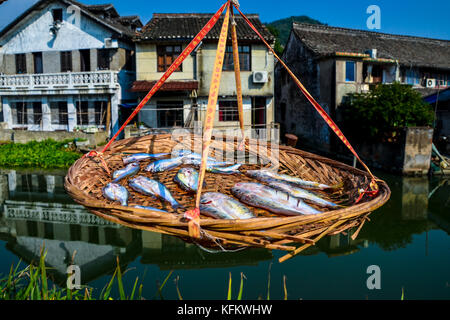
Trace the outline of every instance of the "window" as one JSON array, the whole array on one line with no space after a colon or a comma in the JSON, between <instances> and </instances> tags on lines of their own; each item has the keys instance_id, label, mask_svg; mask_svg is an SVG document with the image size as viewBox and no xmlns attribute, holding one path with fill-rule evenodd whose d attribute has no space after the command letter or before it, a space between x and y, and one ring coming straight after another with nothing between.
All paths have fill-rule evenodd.
<instances>
[{"instance_id":1,"label":"window","mask_svg":"<svg viewBox=\"0 0 450 320\"><path fill-rule=\"evenodd\" d=\"M58 22L56 21L62 22L63 20L63 10L61 9L53 9L52 12L53 22Z\"/></svg>"},{"instance_id":2,"label":"window","mask_svg":"<svg viewBox=\"0 0 450 320\"><path fill-rule=\"evenodd\" d=\"M252 124L255 125L265 125L266 123L266 98L264 97L254 97L252 100Z\"/></svg>"},{"instance_id":3,"label":"window","mask_svg":"<svg viewBox=\"0 0 450 320\"><path fill-rule=\"evenodd\" d=\"M98 66L98 70L109 70L110 68L110 50L108 49L100 49L96 52L98 52L97 56Z\"/></svg>"},{"instance_id":4,"label":"window","mask_svg":"<svg viewBox=\"0 0 450 320\"><path fill-rule=\"evenodd\" d=\"M355 62L353 61L346 61L345 66L345 81L348 82L355 82Z\"/></svg>"},{"instance_id":5,"label":"window","mask_svg":"<svg viewBox=\"0 0 450 320\"><path fill-rule=\"evenodd\" d=\"M72 52L70 51L64 51L60 53L61 61L61 72L71 72L72 70Z\"/></svg>"},{"instance_id":6,"label":"window","mask_svg":"<svg viewBox=\"0 0 450 320\"><path fill-rule=\"evenodd\" d=\"M28 119L27 104L24 102L17 102L15 103L16 109L16 116L17 114L16 123L19 124L24 125L28 124Z\"/></svg>"},{"instance_id":7,"label":"window","mask_svg":"<svg viewBox=\"0 0 450 320\"><path fill-rule=\"evenodd\" d=\"M249 45L240 45L238 46L239 58L240 70L243 71L251 71L251 49ZM234 69L233 53L232 46L227 46L226 49L224 60L223 70L226 71L233 71Z\"/></svg>"},{"instance_id":8,"label":"window","mask_svg":"<svg viewBox=\"0 0 450 320\"><path fill-rule=\"evenodd\" d=\"M421 76L419 71L412 69L407 69L405 73L406 81L407 84L414 85L419 85L421 82Z\"/></svg>"},{"instance_id":9,"label":"window","mask_svg":"<svg viewBox=\"0 0 450 320\"><path fill-rule=\"evenodd\" d=\"M24 54L17 54L15 55L16 69L16 74L23 74L27 73L26 62L26 55Z\"/></svg>"},{"instance_id":10,"label":"window","mask_svg":"<svg viewBox=\"0 0 450 320\"><path fill-rule=\"evenodd\" d=\"M42 103L40 102L33 102L33 123L38 125L41 123L42 117Z\"/></svg>"},{"instance_id":11,"label":"window","mask_svg":"<svg viewBox=\"0 0 450 320\"><path fill-rule=\"evenodd\" d=\"M88 101L78 101L76 102L77 118L77 124L80 125L88 125L89 123L89 105Z\"/></svg>"},{"instance_id":12,"label":"window","mask_svg":"<svg viewBox=\"0 0 450 320\"><path fill-rule=\"evenodd\" d=\"M157 113L158 127L160 128L183 127L183 101L157 101L157 109L158 109Z\"/></svg>"},{"instance_id":13,"label":"window","mask_svg":"<svg viewBox=\"0 0 450 320\"><path fill-rule=\"evenodd\" d=\"M239 118L237 101L219 101L219 121L224 121L222 122L229 121L239 121Z\"/></svg>"},{"instance_id":14,"label":"window","mask_svg":"<svg viewBox=\"0 0 450 320\"><path fill-rule=\"evenodd\" d=\"M57 125L68 125L68 111L67 102L65 101L61 101L57 102L54 102L50 103L51 115L51 123Z\"/></svg>"},{"instance_id":15,"label":"window","mask_svg":"<svg viewBox=\"0 0 450 320\"><path fill-rule=\"evenodd\" d=\"M157 53L158 57L157 62L157 66L158 72L165 72L181 53L182 49L181 45L168 45L164 46L158 46L157 49ZM182 72L182 65L179 65L181 66L174 71Z\"/></svg>"},{"instance_id":16,"label":"window","mask_svg":"<svg viewBox=\"0 0 450 320\"><path fill-rule=\"evenodd\" d=\"M95 101L94 105L95 111L94 109L95 115L95 124L98 125L106 125L106 114L107 104L109 104L105 101Z\"/></svg>"},{"instance_id":17,"label":"window","mask_svg":"<svg viewBox=\"0 0 450 320\"><path fill-rule=\"evenodd\" d=\"M43 65L42 56L42 52L37 52L33 53L34 68L34 72L35 74L39 74L43 73Z\"/></svg>"},{"instance_id":18,"label":"window","mask_svg":"<svg viewBox=\"0 0 450 320\"><path fill-rule=\"evenodd\" d=\"M90 50L88 49L84 49L86 50L80 50L80 71L83 72L87 72L91 71L90 66Z\"/></svg>"}]
</instances>

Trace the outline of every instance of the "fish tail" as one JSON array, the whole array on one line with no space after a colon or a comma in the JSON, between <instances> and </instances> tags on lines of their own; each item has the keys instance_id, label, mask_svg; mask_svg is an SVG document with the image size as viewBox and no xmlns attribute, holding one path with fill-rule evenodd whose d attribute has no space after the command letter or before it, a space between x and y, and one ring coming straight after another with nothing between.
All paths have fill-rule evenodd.
<instances>
[{"instance_id":1,"label":"fish tail","mask_svg":"<svg viewBox=\"0 0 450 320\"><path fill-rule=\"evenodd\" d=\"M182 209L182 210L186 209L184 206L177 202L176 202L172 204L173 209L178 210L178 209Z\"/></svg>"},{"instance_id":2,"label":"fish tail","mask_svg":"<svg viewBox=\"0 0 450 320\"><path fill-rule=\"evenodd\" d=\"M340 182L334 185L330 186L330 189L333 190L338 190L343 188L344 184L343 180L342 182L341 180Z\"/></svg>"}]
</instances>

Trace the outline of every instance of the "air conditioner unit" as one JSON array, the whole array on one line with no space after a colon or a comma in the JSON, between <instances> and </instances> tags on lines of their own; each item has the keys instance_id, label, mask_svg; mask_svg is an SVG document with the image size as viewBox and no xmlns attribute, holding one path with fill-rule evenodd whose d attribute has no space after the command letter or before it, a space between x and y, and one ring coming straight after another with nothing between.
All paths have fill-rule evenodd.
<instances>
[{"instance_id":1,"label":"air conditioner unit","mask_svg":"<svg viewBox=\"0 0 450 320\"><path fill-rule=\"evenodd\" d=\"M118 48L118 40L116 39L109 38L105 38L104 44L105 42L105 48Z\"/></svg>"},{"instance_id":2,"label":"air conditioner unit","mask_svg":"<svg viewBox=\"0 0 450 320\"><path fill-rule=\"evenodd\" d=\"M266 71L257 71L253 72L253 82L256 83L266 83L268 80L268 72Z\"/></svg>"},{"instance_id":3,"label":"air conditioner unit","mask_svg":"<svg viewBox=\"0 0 450 320\"><path fill-rule=\"evenodd\" d=\"M433 79L430 78L426 79L426 87L428 88L432 88L436 87L436 79Z\"/></svg>"}]
</instances>

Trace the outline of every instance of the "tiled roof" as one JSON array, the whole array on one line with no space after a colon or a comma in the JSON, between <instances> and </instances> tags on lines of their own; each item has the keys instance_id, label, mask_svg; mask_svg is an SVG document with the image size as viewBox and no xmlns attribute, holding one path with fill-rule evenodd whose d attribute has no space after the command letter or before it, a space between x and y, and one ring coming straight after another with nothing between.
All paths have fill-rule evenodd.
<instances>
[{"instance_id":1,"label":"tiled roof","mask_svg":"<svg viewBox=\"0 0 450 320\"><path fill-rule=\"evenodd\" d=\"M139 17L140 16L135 15L133 16L122 16L117 18L116 20L120 23L126 26L130 25L134 25L138 28L144 27L143 26L143 25Z\"/></svg>"},{"instance_id":2,"label":"tiled roof","mask_svg":"<svg viewBox=\"0 0 450 320\"><path fill-rule=\"evenodd\" d=\"M190 81L166 81L161 88L160 91L189 91L198 89L198 81L188 80ZM130 90L132 92L149 92L156 83L156 81L135 81L132 86Z\"/></svg>"},{"instance_id":3,"label":"tiled roof","mask_svg":"<svg viewBox=\"0 0 450 320\"><path fill-rule=\"evenodd\" d=\"M105 13L109 12L112 18L116 18L120 16L119 15L115 8L112 4L99 4L95 5L84 5L88 10L96 14Z\"/></svg>"},{"instance_id":4,"label":"tiled roof","mask_svg":"<svg viewBox=\"0 0 450 320\"><path fill-rule=\"evenodd\" d=\"M214 14L200 14L196 13L180 14L167 14L155 13L152 18L142 30L137 39L143 41L185 40L189 40L195 37L197 34ZM239 40L255 41L260 39L255 33L246 23L240 15L236 15L237 31L237 35ZM267 41L275 41L274 37L261 22L258 14L246 15ZM216 40L219 38L221 26L223 22L224 17L223 14L221 18L205 38L205 40Z\"/></svg>"},{"instance_id":5,"label":"tiled roof","mask_svg":"<svg viewBox=\"0 0 450 320\"><path fill-rule=\"evenodd\" d=\"M400 64L404 65L450 69L450 41L428 38L388 34L376 32L351 29L299 23L294 23L292 29L295 35L312 51L318 56L324 56L333 55L337 52L360 53L366 53L367 50L373 49L377 49L377 58L392 59L398 60Z\"/></svg>"}]
</instances>

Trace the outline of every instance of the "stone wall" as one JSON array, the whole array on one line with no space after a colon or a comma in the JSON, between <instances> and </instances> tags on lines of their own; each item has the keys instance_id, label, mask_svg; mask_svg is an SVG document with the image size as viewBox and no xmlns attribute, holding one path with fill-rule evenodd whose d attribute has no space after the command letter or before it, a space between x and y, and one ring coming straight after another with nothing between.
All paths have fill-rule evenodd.
<instances>
[{"instance_id":1,"label":"stone wall","mask_svg":"<svg viewBox=\"0 0 450 320\"><path fill-rule=\"evenodd\" d=\"M106 141L107 137L107 133L105 132L90 133L78 132L56 131L28 131L5 129L0 129L0 142L4 143L7 142L22 143L26 143L32 141L42 141L48 139L52 139L56 141L62 141L70 139L83 139L87 140L85 145L93 148Z\"/></svg>"}]
</instances>

